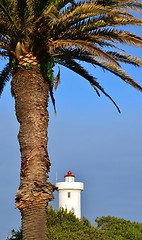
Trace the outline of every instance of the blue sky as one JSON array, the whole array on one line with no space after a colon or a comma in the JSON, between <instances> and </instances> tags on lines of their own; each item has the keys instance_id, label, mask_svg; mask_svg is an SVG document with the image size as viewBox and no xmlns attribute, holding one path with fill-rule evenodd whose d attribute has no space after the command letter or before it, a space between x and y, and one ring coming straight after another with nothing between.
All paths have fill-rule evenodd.
<instances>
[{"instance_id":1,"label":"blue sky","mask_svg":"<svg viewBox=\"0 0 142 240\"><path fill-rule=\"evenodd\" d=\"M112 75L99 69L93 69L89 66L89 71L94 71L94 75L99 79L107 92L112 96L119 106L122 112L120 115L111 102L102 95L100 99L87 82L73 73L61 67L61 82L55 94L57 109L57 117L54 116L52 104L49 104L50 121L49 124L49 142L48 146L51 163L50 181L55 184L56 174L57 171L59 181L63 181L63 177L69 169L75 174L77 181L83 181L86 186L82 195L82 215L89 219L93 223L97 216L108 215L125 218L134 221L142 222L142 173L142 94ZM17 140L18 130L19 126L16 120L14 109L14 100L10 94L10 86L8 83L0 100L0 200L0 239L5 240L8 232L20 226L20 215L14 204L15 194L19 184L20 159L19 146ZM125 66L125 68L142 86L142 69L135 68L130 66ZM132 52L141 58L142 55L142 49L127 48ZM56 209L58 205L56 192L53 204Z\"/></svg>"}]
</instances>

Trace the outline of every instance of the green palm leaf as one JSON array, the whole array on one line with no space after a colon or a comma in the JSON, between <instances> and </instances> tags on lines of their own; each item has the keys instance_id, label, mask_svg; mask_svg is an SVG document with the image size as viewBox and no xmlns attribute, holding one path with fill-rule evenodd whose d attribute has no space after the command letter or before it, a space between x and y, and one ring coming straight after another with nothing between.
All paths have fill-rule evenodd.
<instances>
[{"instance_id":1,"label":"green palm leaf","mask_svg":"<svg viewBox=\"0 0 142 240\"><path fill-rule=\"evenodd\" d=\"M111 62L115 65L119 65L117 61L115 61L115 59L109 55L104 51L98 47L92 44L92 42L90 42L79 40L72 40L69 39L65 40L60 40L52 42L47 45L49 45L49 49L50 53L51 53L57 49L68 48L74 48L81 49L89 53L93 56L97 56L97 57L105 59L107 61Z\"/></svg>"},{"instance_id":2,"label":"green palm leaf","mask_svg":"<svg viewBox=\"0 0 142 240\"><path fill-rule=\"evenodd\" d=\"M0 95L1 95L6 84L6 81L7 83L10 79L11 77L11 64L9 63L7 63L3 70L0 72Z\"/></svg>"}]
</instances>

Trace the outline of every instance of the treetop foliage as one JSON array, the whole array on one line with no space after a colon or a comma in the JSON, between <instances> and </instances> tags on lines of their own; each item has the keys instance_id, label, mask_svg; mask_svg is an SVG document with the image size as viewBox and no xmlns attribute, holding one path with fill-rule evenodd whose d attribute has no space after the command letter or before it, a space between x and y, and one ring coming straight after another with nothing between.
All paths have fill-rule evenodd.
<instances>
[{"instance_id":1,"label":"treetop foliage","mask_svg":"<svg viewBox=\"0 0 142 240\"><path fill-rule=\"evenodd\" d=\"M120 218L118 218L110 216L106 217L96 218L95 222L96 222L95 226L94 226L84 217L80 220L76 218L74 214L72 212L66 213L68 212L62 209L58 211L54 210L51 206L47 210L47 239L54 240L71 240L69 239L76 240L141 240L142 238L142 225L141 223L133 222ZM18 230L17 232L13 230L11 233L11 237L6 239L9 240L22 240L21 235L21 231Z\"/></svg>"}]
</instances>

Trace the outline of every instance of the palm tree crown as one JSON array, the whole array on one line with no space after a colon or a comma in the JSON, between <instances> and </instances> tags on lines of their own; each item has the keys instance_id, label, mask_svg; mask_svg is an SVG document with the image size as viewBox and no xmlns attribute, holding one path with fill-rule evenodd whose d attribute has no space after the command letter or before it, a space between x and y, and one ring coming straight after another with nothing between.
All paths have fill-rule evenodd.
<instances>
[{"instance_id":1,"label":"palm tree crown","mask_svg":"<svg viewBox=\"0 0 142 240\"><path fill-rule=\"evenodd\" d=\"M66 67L72 70L87 80L95 90L100 97L100 91L110 98L119 111L118 106L99 84L96 78L90 74L81 64L82 62L90 63L94 66L98 66L114 74L137 89L142 91L142 87L129 76L121 67L120 63L124 63L131 64L135 66L142 66L142 60L134 56L126 54L123 50L118 47L118 43L132 45L142 47L142 38L128 31L120 30L120 26L131 25L142 25L142 19L134 17L132 12L142 12L142 4L137 0L123 0L119 1L113 0L106 1L102 0L76 1L72 0L20 0L0 0L0 56L8 58L8 62L0 76L0 93L2 93L5 83L10 79L13 69L20 65L24 65L29 69L31 64L38 64L43 77L48 81L50 88L50 92L54 105L53 90L53 85L57 88L60 78L60 72L58 72L57 77L53 80L53 66L57 63Z\"/></svg>"}]
</instances>

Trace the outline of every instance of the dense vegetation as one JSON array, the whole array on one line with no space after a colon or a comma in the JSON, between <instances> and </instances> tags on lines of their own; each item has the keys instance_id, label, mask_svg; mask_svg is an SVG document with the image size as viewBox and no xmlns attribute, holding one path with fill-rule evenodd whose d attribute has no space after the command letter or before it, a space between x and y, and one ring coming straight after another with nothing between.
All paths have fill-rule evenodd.
<instances>
[{"instance_id":1,"label":"dense vegetation","mask_svg":"<svg viewBox=\"0 0 142 240\"><path fill-rule=\"evenodd\" d=\"M56 240L112 240L141 240L142 238L142 225L141 223L131 222L130 221L110 216L106 217L97 218L95 222L96 222L95 226L91 225L91 223L85 218L84 217L80 220L75 217L73 213L67 213L67 212L63 210L55 211L51 206L47 211L47 227L48 225L47 239ZM12 230L10 239L9 237L7 240L20 240L22 239L20 230L16 231Z\"/></svg>"}]
</instances>

